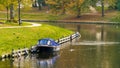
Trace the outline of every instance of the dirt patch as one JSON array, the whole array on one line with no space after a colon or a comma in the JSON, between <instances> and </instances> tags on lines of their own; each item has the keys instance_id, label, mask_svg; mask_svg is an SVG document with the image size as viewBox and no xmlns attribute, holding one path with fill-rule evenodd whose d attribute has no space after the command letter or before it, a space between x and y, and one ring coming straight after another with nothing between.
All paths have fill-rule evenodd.
<instances>
[{"instance_id":1,"label":"dirt patch","mask_svg":"<svg viewBox=\"0 0 120 68\"><path fill-rule=\"evenodd\" d=\"M85 21L83 20L87 21L92 20L90 21L95 21L102 20L99 18L102 18L101 15L97 14L94 15L90 14L84 14L86 15L82 15L80 18L74 17L76 16L66 19L69 20L81 20Z\"/></svg>"},{"instance_id":2,"label":"dirt patch","mask_svg":"<svg viewBox=\"0 0 120 68\"><path fill-rule=\"evenodd\" d=\"M107 11L106 13L105 11L105 15L106 16L102 17L101 13L90 13L82 14L80 18L75 17L77 16L72 16L64 19L64 20L68 20L81 21L109 21L110 18L115 16L117 13L116 11Z\"/></svg>"},{"instance_id":3,"label":"dirt patch","mask_svg":"<svg viewBox=\"0 0 120 68\"><path fill-rule=\"evenodd\" d=\"M0 22L0 24L5 24L2 22Z\"/></svg>"}]
</instances>

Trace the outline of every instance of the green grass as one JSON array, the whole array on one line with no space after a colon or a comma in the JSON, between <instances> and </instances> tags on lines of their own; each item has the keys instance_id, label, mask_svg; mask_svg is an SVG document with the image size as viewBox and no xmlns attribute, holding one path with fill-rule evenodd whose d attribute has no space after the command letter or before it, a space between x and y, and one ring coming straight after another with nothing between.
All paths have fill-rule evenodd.
<instances>
[{"instance_id":1,"label":"green grass","mask_svg":"<svg viewBox=\"0 0 120 68\"><path fill-rule=\"evenodd\" d=\"M115 22L120 22L120 13L119 11L116 15L116 16L110 18L110 21Z\"/></svg>"},{"instance_id":2,"label":"green grass","mask_svg":"<svg viewBox=\"0 0 120 68\"><path fill-rule=\"evenodd\" d=\"M67 15L58 15L50 13L46 13L46 11L42 11L38 12L40 11L33 12L29 12L31 11L25 12L21 11L21 19L26 19L30 20L28 19L33 20L58 20L59 18L59 20L63 19L70 16ZM6 13L4 12L0 12L0 18L5 18L6 20ZM18 18L17 11L16 12L15 19L17 19Z\"/></svg>"},{"instance_id":3,"label":"green grass","mask_svg":"<svg viewBox=\"0 0 120 68\"><path fill-rule=\"evenodd\" d=\"M58 20L59 19L60 20L65 18L69 16L67 15L58 15L44 12L39 12L37 13L21 13L21 18L24 19L38 20Z\"/></svg>"},{"instance_id":4,"label":"green grass","mask_svg":"<svg viewBox=\"0 0 120 68\"><path fill-rule=\"evenodd\" d=\"M0 18L6 18L6 13L0 12Z\"/></svg>"},{"instance_id":5,"label":"green grass","mask_svg":"<svg viewBox=\"0 0 120 68\"><path fill-rule=\"evenodd\" d=\"M21 48L27 47L30 48L30 47L35 45L37 43L38 39L45 38L50 38L57 39L62 37L63 36L67 36L73 33L74 32L65 29L49 25L43 24L41 24L43 25L39 27L27 28L19 28L7 29L9 28L4 29L0 29L0 55L8 53L10 53L12 49L18 50L16 49Z\"/></svg>"}]
</instances>

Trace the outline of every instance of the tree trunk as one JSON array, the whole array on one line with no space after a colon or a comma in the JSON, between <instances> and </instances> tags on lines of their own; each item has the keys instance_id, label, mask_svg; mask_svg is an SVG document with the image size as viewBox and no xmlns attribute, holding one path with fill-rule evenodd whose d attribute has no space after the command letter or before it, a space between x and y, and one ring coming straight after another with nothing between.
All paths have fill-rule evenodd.
<instances>
[{"instance_id":1,"label":"tree trunk","mask_svg":"<svg viewBox=\"0 0 120 68\"><path fill-rule=\"evenodd\" d=\"M42 3L38 3L39 9L40 10L42 10Z\"/></svg>"},{"instance_id":2,"label":"tree trunk","mask_svg":"<svg viewBox=\"0 0 120 68\"><path fill-rule=\"evenodd\" d=\"M63 0L62 9L62 14L64 15L66 11L65 8L65 2Z\"/></svg>"},{"instance_id":3,"label":"tree trunk","mask_svg":"<svg viewBox=\"0 0 120 68\"><path fill-rule=\"evenodd\" d=\"M37 7L37 0L33 0L35 1L32 1L32 7Z\"/></svg>"},{"instance_id":4,"label":"tree trunk","mask_svg":"<svg viewBox=\"0 0 120 68\"><path fill-rule=\"evenodd\" d=\"M14 20L14 8L12 3L10 6L10 21Z\"/></svg>"},{"instance_id":5,"label":"tree trunk","mask_svg":"<svg viewBox=\"0 0 120 68\"><path fill-rule=\"evenodd\" d=\"M78 8L77 13L77 18L80 18L81 16L81 8Z\"/></svg>"},{"instance_id":6,"label":"tree trunk","mask_svg":"<svg viewBox=\"0 0 120 68\"><path fill-rule=\"evenodd\" d=\"M64 16L65 12L65 8L63 7L62 13Z\"/></svg>"},{"instance_id":7,"label":"tree trunk","mask_svg":"<svg viewBox=\"0 0 120 68\"><path fill-rule=\"evenodd\" d=\"M104 14L104 0L101 0L102 12L102 17L106 16Z\"/></svg>"},{"instance_id":8,"label":"tree trunk","mask_svg":"<svg viewBox=\"0 0 120 68\"><path fill-rule=\"evenodd\" d=\"M20 7L20 0L18 0L18 21L19 25L23 24L21 22L21 18Z\"/></svg>"},{"instance_id":9,"label":"tree trunk","mask_svg":"<svg viewBox=\"0 0 120 68\"><path fill-rule=\"evenodd\" d=\"M7 14L7 22L9 19L8 10L9 12L8 5L6 8L7 12L6 16Z\"/></svg>"}]
</instances>

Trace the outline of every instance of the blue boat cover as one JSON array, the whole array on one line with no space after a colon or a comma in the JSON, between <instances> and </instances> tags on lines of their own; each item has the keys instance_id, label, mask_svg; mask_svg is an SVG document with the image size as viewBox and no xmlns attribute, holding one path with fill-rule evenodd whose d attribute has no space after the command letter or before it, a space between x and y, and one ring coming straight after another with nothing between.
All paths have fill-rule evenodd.
<instances>
[{"instance_id":1,"label":"blue boat cover","mask_svg":"<svg viewBox=\"0 0 120 68\"><path fill-rule=\"evenodd\" d=\"M44 38L46 39L40 39L38 42L39 47L40 45L44 46L42 45L54 46L59 46L59 43L55 42L54 40L49 38Z\"/></svg>"}]
</instances>

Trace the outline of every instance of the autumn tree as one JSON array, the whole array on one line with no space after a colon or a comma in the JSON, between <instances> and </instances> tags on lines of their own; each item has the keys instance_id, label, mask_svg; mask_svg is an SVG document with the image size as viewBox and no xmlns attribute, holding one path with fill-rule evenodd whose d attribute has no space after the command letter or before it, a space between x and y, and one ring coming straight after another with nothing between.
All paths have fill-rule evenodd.
<instances>
[{"instance_id":1,"label":"autumn tree","mask_svg":"<svg viewBox=\"0 0 120 68\"><path fill-rule=\"evenodd\" d=\"M115 5L117 1L118 0L101 0L102 12L102 17L104 17L105 12L104 8L105 4L108 4L108 8L110 5L111 7L114 6L115 6Z\"/></svg>"},{"instance_id":2,"label":"autumn tree","mask_svg":"<svg viewBox=\"0 0 120 68\"><path fill-rule=\"evenodd\" d=\"M14 5L17 3L16 0L11 0L10 3L10 21L14 20L14 13L15 15L14 9Z\"/></svg>"},{"instance_id":3,"label":"autumn tree","mask_svg":"<svg viewBox=\"0 0 120 68\"><path fill-rule=\"evenodd\" d=\"M37 0L31 0L32 3L32 7L37 7Z\"/></svg>"},{"instance_id":4,"label":"autumn tree","mask_svg":"<svg viewBox=\"0 0 120 68\"><path fill-rule=\"evenodd\" d=\"M38 5L40 11L41 10L44 2L44 0L36 0L38 1Z\"/></svg>"},{"instance_id":5,"label":"autumn tree","mask_svg":"<svg viewBox=\"0 0 120 68\"><path fill-rule=\"evenodd\" d=\"M81 15L81 11L84 0L76 0L75 3L74 8L75 6L75 10L77 11L77 17L79 18Z\"/></svg>"},{"instance_id":6,"label":"autumn tree","mask_svg":"<svg viewBox=\"0 0 120 68\"><path fill-rule=\"evenodd\" d=\"M81 12L89 8L89 5L95 6L97 1L95 0L46 0L46 3L50 5L51 9L57 12L57 11L61 11L62 14L66 14L64 13L72 11L75 13L76 13L77 17L79 18L81 16Z\"/></svg>"},{"instance_id":7,"label":"autumn tree","mask_svg":"<svg viewBox=\"0 0 120 68\"><path fill-rule=\"evenodd\" d=\"M60 6L59 1L61 0L45 0L46 4L50 5L49 6L49 7L53 13L57 13L57 12L60 8Z\"/></svg>"},{"instance_id":8,"label":"autumn tree","mask_svg":"<svg viewBox=\"0 0 120 68\"><path fill-rule=\"evenodd\" d=\"M96 2L97 4L98 0L89 0L86 2L90 3L88 4L94 7L96 7Z\"/></svg>"},{"instance_id":9,"label":"autumn tree","mask_svg":"<svg viewBox=\"0 0 120 68\"><path fill-rule=\"evenodd\" d=\"M67 10L69 2L69 0L60 0L59 5L60 3L61 14L65 14Z\"/></svg>"},{"instance_id":10,"label":"autumn tree","mask_svg":"<svg viewBox=\"0 0 120 68\"><path fill-rule=\"evenodd\" d=\"M5 0L1 0L0 3L2 6L6 8L7 14L6 13L7 17L6 15L7 18L7 22L9 19L9 15L8 14L10 6L10 1Z\"/></svg>"},{"instance_id":11,"label":"autumn tree","mask_svg":"<svg viewBox=\"0 0 120 68\"><path fill-rule=\"evenodd\" d=\"M68 6L67 5L69 4L70 0L47 0L45 1L47 5L48 4L50 8L52 11L53 12L57 12L55 13L59 12L61 14L65 14L66 12L66 10Z\"/></svg>"},{"instance_id":12,"label":"autumn tree","mask_svg":"<svg viewBox=\"0 0 120 68\"><path fill-rule=\"evenodd\" d=\"M71 0L69 4L69 9L74 10L72 11L76 12L76 14L78 18L82 16L81 15L82 11L83 11L89 8L89 4L90 6L92 2L90 1L92 0Z\"/></svg>"},{"instance_id":13,"label":"autumn tree","mask_svg":"<svg viewBox=\"0 0 120 68\"><path fill-rule=\"evenodd\" d=\"M4 6L6 9L7 10L7 20L9 20L9 18L10 18L10 21L14 21L15 13L14 9L15 11L18 7L18 0L0 0L0 4ZM31 0L20 0L21 4L25 6L24 7L26 6L29 7L30 1ZM8 14L9 10L10 11L10 15L9 15ZM8 16L11 16L9 17Z\"/></svg>"},{"instance_id":14,"label":"autumn tree","mask_svg":"<svg viewBox=\"0 0 120 68\"><path fill-rule=\"evenodd\" d=\"M10 21L14 20L14 5L18 2L15 0L1 0L2 3L0 4L2 5L6 8L7 12L7 20L9 19L8 15L9 17L8 13L10 9Z\"/></svg>"}]
</instances>

